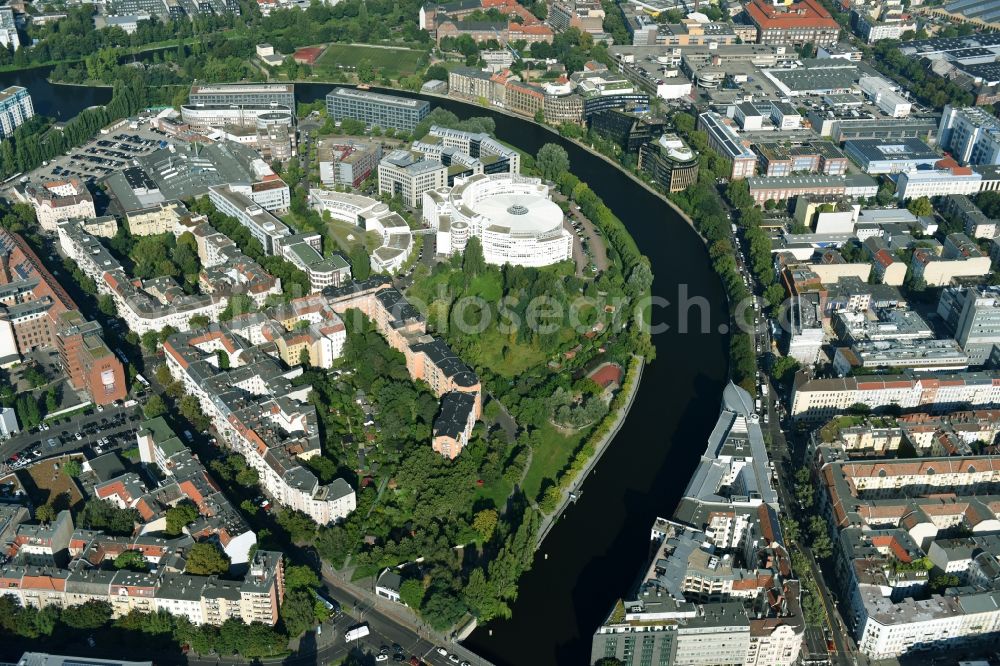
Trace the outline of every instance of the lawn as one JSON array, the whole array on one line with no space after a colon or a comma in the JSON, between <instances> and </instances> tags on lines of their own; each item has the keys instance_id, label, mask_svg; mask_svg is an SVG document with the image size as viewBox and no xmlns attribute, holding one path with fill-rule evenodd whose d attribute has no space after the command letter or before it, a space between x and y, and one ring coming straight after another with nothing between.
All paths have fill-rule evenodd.
<instances>
[{"instance_id":1,"label":"lawn","mask_svg":"<svg viewBox=\"0 0 1000 666\"><path fill-rule=\"evenodd\" d=\"M417 69L426 61L427 52L420 50L401 48L382 48L367 46L340 44L331 44L317 61L314 72L322 77L323 73L336 71L342 68L353 70L364 60L370 62L379 76L386 76L393 79L416 73Z\"/></svg>"},{"instance_id":2,"label":"lawn","mask_svg":"<svg viewBox=\"0 0 1000 666\"><path fill-rule=\"evenodd\" d=\"M577 431L568 435L564 434L547 420L539 431L539 443L533 450L532 458L522 486L526 496L530 498L536 497L544 480L556 478L559 471L568 464L575 450L580 446L584 431Z\"/></svg>"}]
</instances>

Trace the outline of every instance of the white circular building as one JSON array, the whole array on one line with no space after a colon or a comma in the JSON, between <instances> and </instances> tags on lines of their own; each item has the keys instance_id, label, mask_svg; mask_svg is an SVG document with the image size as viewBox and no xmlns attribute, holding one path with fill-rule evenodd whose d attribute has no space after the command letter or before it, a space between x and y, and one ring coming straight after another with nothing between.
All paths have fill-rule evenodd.
<instances>
[{"instance_id":1,"label":"white circular building","mask_svg":"<svg viewBox=\"0 0 1000 666\"><path fill-rule=\"evenodd\" d=\"M437 253L447 255L463 252L469 238L474 235L480 239L486 262L499 265L506 264L537 267L549 265L572 258L573 235L563 227L563 212L549 197L548 187L539 179L505 173L501 174L482 174L456 179L453 188L442 188L425 193L423 199L423 218L428 225L437 230Z\"/></svg>"}]
</instances>

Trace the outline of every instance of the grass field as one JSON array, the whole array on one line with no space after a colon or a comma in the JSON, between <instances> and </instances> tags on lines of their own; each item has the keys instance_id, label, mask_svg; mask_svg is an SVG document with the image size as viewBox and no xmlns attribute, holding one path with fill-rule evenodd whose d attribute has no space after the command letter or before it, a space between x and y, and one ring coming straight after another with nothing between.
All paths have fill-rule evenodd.
<instances>
[{"instance_id":1,"label":"grass field","mask_svg":"<svg viewBox=\"0 0 1000 666\"><path fill-rule=\"evenodd\" d=\"M377 72L377 76L386 76L393 79L406 75L414 74L418 68L426 59L427 55L425 51L401 48L381 48L369 46L341 44L331 44L317 61L314 71L321 76L325 72L346 68L352 71L364 60L369 61Z\"/></svg>"},{"instance_id":2,"label":"grass field","mask_svg":"<svg viewBox=\"0 0 1000 666\"><path fill-rule=\"evenodd\" d=\"M582 437L582 431L575 432L566 436L547 420L540 430L540 443L534 448L530 467L527 472L522 487L527 497L531 498L536 497L544 480L556 478L558 471L568 463L573 453L581 443Z\"/></svg>"}]
</instances>

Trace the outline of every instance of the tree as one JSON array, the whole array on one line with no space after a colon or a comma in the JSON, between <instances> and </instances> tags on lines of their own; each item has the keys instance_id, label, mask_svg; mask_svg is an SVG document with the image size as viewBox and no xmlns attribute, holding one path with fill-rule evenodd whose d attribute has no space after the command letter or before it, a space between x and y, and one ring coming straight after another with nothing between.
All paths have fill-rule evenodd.
<instances>
[{"instance_id":1,"label":"tree","mask_svg":"<svg viewBox=\"0 0 1000 666\"><path fill-rule=\"evenodd\" d=\"M44 504L37 507L35 511L35 517L39 522L46 523L50 523L55 520L56 512L51 504Z\"/></svg>"},{"instance_id":2,"label":"tree","mask_svg":"<svg viewBox=\"0 0 1000 666\"><path fill-rule=\"evenodd\" d=\"M159 341L159 334L155 331L148 331L142 334L141 339L141 345L146 353L151 354L156 351Z\"/></svg>"},{"instance_id":3,"label":"tree","mask_svg":"<svg viewBox=\"0 0 1000 666\"><path fill-rule=\"evenodd\" d=\"M355 280L366 280L371 274L371 264L369 256L363 245L359 243L351 247L348 256L349 262L351 266L352 276Z\"/></svg>"},{"instance_id":4,"label":"tree","mask_svg":"<svg viewBox=\"0 0 1000 666\"><path fill-rule=\"evenodd\" d=\"M320 584L318 576L310 567L302 565L291 565L285 568L285 586L287 590L308 589L318 588Z\"/></svg>"},{"instance_id":5,"label":"tree","mask_svg":"<svg viewBox=\"0 0 1000 666\"><path fill-rule=\"evenodd\" d=\"M77 629L96 629L109 622L113 613L111 605L107 602L92 600L79 605L70 606L63 608L60 614L61 621L68 626Z\"/></svg>"},{"instance_id":6,"label":"tree","mask_svg":"<svg viewBox=\"0 0 1000 666\"><path fill-rule=\"evenodd\" d=\"M228 353L223 348L217 351L218 364L220 369L226 370L230 369L230 358Z\"/></svg>"},{"instance_id":7,"label":"tree","mask_svg":"<svg viewBox=\"0 0 1000 666\"><path fill-rule=\"evenodd\" d=\"M33 428L41 423L41 413L38 402L31 393L24 393L17 397L15 404L15 412L22 428L26 430Z\"/></svg>"},{"instance_id":8,"label":"tree","mask_svg":"<svg viewBox=\"0 0 1000 666\"><path fill-rule=\"evenodd\" d=\"M485 509L478 512L475 516L473 522L473 528L480 533L483 543L489 542L492 537L498 521L498 514L496 510L492 509Z\"/></svg>"},{"instance_id":9,"label":"tree","mask_svg":"<svg viewBox=\"0 0 1000 666\"><path fill-rule=\"evenodd\" d=\"M799 369L800 365L798 361L792 357L788 356L777 358L772 367L772 375L778 382L785 383L791 380L797 370Z\"/></svg>"},{"instance_id":10,"label":"tree","mask_svg":"<svg viewBox=\"0 0 1000 666\"><path fill-rule=\"evenodd\" d=\"M423 581L418 579L405 579L400 586L400 600L407 606L415 610L420 608L424 597L425 591Z\"/></svg>"},{"instance_id":11,"label":"tree","mask_svg":"<svg viewBox=\"0 0 1000 666\"><path fill-rule=\"evenodd\" d=\"M147 563L141 551L130 549L124 551L117 556L114 561L114 566L118 569L128 569L134 571L147 571Z\"/></svg>"},{"instance_id":12,"label":"tree","mask_svg":"<svg viewBox=\"0 0 1000 666\"><path fill-rule=\"evenodd\" d=\"M148 419L152 419L163 415L167 413L167 407L163 399L157 394L153 394L147 401L143 408L144 416Z\"/></svg>"},{"instance_id":13,"label":"tree","mask_svg":"<svg viewBox=\"0 0 1000 666\"><path fill-rule=\"evenodd\" d=\"M933 206L928 197L923 196L918 198L910 200L907 205L907 209L916 216L928 216L933 215Z\"/></svg>"},{"instance_id":14,"label":"tree","mask_svg":"<svg viewBox=\"0 0 1000 666\"><path fill-rule=\"evenodd\" d=\"M468 239L463 255L463 271L468 278L473 278L483 273L486 269L486 264L481 243L478 237L473 236Z\"/></svg>"},{"instance_id":15,"label":"tree","mask_svg":"<svg viewBox=\"0 0 1000 666\"><path fill-rule=\"evenodd\" d=\"M197 507L190 501L185 500L168 509L166 513L166 524L165 531L171 535L179 535L184 527L196 520L199 514Z\"/></svg>"},{"instance_id":16,"label":"tree","mask_svg":"<svg viewBox=\"0 0 1000 666\"><path fill-rule=\"evenodd\" d=\"M254 468L246 467L235 474L235 479L238 484L245 487L253 487L257 485L259 481L259 474Z\"/></svg>"},{"instance_id":17,"label":"tree","mask_svg":"<svg viewBox=\"0 0 1000 666\"><path fill-rule=\"evenodd\" d=\"M932 578L929 583L929 589L934 594L941 594L947 589L951 587L955 587L961 584L960 578L953 574L942 574Z\"/></svg>"},{"instance_id":18,"label":"tree","mask_svg":"<svg viewBox=\"0 0 1000 666\"><path fill-rule=\"evenodd\" d=\"M73 458L70 458L64 462L61 469L63 473L72 478L78 477L82 471L82 467L79 461Z\"/></svg>"},{"instance_id":19,"label":"tree","mask_svg":"<svg viewBox=\"0 0 1000 666\"><path fill-rule=\"evenodd\" d=\"M230 564L229 557L213 542L199 542L192 546L188 554L185 572L200 575L224 574L228 571Z\"/></svg>"},{"instance_id":20,"label":"tree","mask_svg":"<svg viewBox=\"0 0 1000 666\"><path fill-rule=\"evenodd\" d=\"M315 623L315 598L310 591L303 589L294 589L286 588L285 596L280 610L280 614L289 635L293 637L301 635Z\"/></svg>"},{"instance_id":21,"label":"tree","mask_svg":"<svg viewBox=\"0 0 1000 666\"><path fill-rule=\"evenodd\" d=\"M235 316L254 312L255 308L253 300L247 294L235 294L229 300L226 307L219 316L219 320L224 322L229 321Z\"/></svg>"},{"instance_id":22,"label":"tree","mask_svg":"<svg viewBox=\"0 0 1000 666\"><path fill-rule=\"evenodd\" d=\"M113 297L107 294L103 294L98 297L98 309L104 314L110 317L114 317L117 316L117 309Z\"/></svg>"},{"instance_id":23,"label":"tree","mask_svg":"<svg viewBox=\"0 0 1000 666\"><path fill-rule=\"evenodd\" d=\"M562 175L568 171L570 165L567 151L557 144L547 143L538 150L535 163L537 169L543 178L553 181L557 181Z\"/></svg>"}]
</instances>

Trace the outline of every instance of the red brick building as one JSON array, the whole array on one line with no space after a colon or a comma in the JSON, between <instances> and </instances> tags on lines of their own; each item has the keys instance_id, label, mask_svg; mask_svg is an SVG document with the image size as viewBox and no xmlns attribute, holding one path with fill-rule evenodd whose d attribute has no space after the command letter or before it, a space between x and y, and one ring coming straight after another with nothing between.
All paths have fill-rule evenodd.
<instances>
[{"instance_id":1,"label":"red brick building","mask_svg":"<svg viewBox=\"0 0 1000 666\"><path fill-rule=\"evenodd\" d=\"M753 0L744 7L747 17L757 29L757 42L763 44L802 44L810 42L816 45L828 45L838 43L840 27L827 10L816 0L804 0L785 6L776 6L765 0Z\"/></svg>"}]
</instances>

